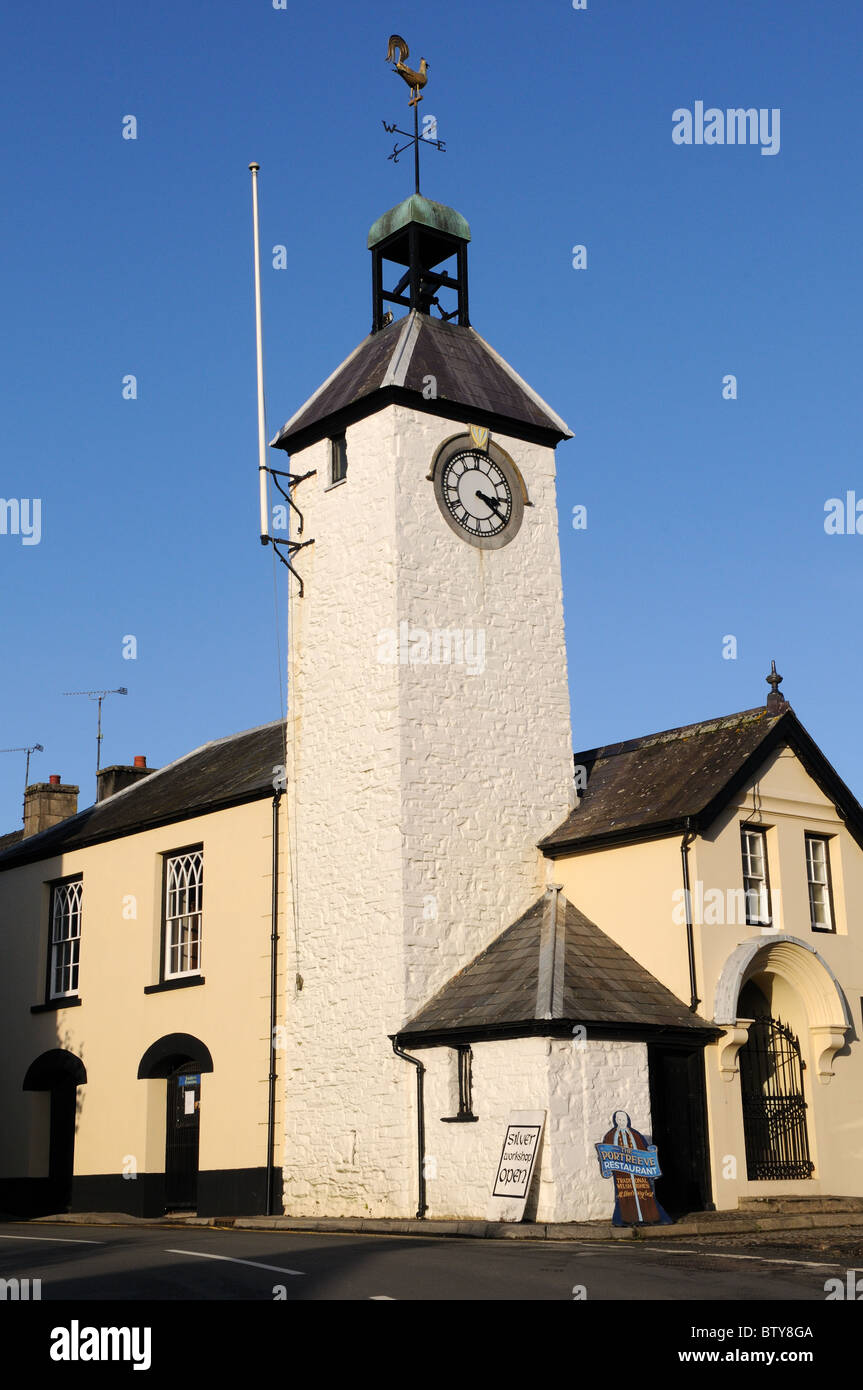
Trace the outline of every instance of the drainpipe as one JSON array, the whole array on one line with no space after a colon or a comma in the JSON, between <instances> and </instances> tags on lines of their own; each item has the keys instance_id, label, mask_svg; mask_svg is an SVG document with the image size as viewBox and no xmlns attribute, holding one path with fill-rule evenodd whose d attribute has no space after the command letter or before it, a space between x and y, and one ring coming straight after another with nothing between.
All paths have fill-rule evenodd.
<instances>
[{"instance_id":1,"label":"drainpipe","mask_svg":"<svg viewBox=\"0 0 863 1390\"><path fill-rule=\"evenodd\" d=\"M274 1215L274 1176L276 1071L277 979L278 955L278 883L279 861L279 806L282 790L276 790L273 800L272 841L272 883L271 906L270 969L270 1066L268 1079L267 1152L266 1183L266 1215Z\"/></svg>"},{"instance_id":2,"label":"drainpipe","mask_svg":"<svg viewBox=\"0 0 863 1390\"><path fill-rule=\"evenodd\" d=\"M697 995L695 965L692 907L688 861L689 847L696 837L696 833L691 828L691 818L687 817L685 823L686 829L681 844L682 868L686 914L687 946L691 998L690 1011L696 1012L700 1001Z\"/></svg>"},{"instance_id":3,"label":"drainpipe","mask_svg":"<svg viewBox=\"0 0 863 1390\"><path fill-rule=\"evenodd\" d=\"M395 1055L416 1066L417 1098L417 1136L418 1182L419 1195L416 1219L423 1220L427 1209L426 1196L426 1183L424 1167L425 1149L423 1088L424 1066L417 1058L411 1056L399 1047L397 1035L391 1038Z\"/></svg>"}]
</instances>

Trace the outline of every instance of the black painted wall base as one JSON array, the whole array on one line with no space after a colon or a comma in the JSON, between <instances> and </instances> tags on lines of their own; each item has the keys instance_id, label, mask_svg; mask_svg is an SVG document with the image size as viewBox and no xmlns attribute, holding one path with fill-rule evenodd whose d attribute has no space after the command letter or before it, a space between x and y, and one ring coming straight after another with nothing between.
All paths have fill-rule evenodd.
<instances>
[{"instance_id":1,"label":"black painted wall base","mask_svg":"<svg viewBox=\"0 0 863 1390\"><path fill-rule=\"evenodd\" d=\"M258 1215L266 1213L266 1167L256 1168L200 1171L198 1179L198 1199L197 1214L201 1216L240 1215ZM274 1203L275 1215L282 1212L282 1170L277 1170L274 1176Z\"/></svg>"},{"instance_id":2,"label":"black painted wall base","mask_svg":"<svg viewBox=\"0 0 863 1390\"><path fill-rule=\"evenodd\" d=\"M0 1179L0 1217L32 1217L69 1212L112 1211L139 1217L159 1217L165 1214L165 1174L142 1174L126 1180L119 1174L74 1176L70 1199L64 1203L48 1179ZM197 1210L189 1213L201 1216L225 1216L264 1215L266 1210L266 1168L206 1170L199 1173ZM276 1215L282 1211L282 1171L276 1170L274 1186L274 1207Z\"/></svg>"},{"instance_id":3,"label":"black painted wall base","mask_svg":"<svg viewBox=\"0 0 863 1390\"><path fill-rule=\"evenodd\" d=\"M68 1204L56 1192L54 1184L48 1179L10 1178L12 1179L0 1179L0 1216L7 1219L13 1217L32 1217L68 1211Z\"/></svg>"}]
</instances>

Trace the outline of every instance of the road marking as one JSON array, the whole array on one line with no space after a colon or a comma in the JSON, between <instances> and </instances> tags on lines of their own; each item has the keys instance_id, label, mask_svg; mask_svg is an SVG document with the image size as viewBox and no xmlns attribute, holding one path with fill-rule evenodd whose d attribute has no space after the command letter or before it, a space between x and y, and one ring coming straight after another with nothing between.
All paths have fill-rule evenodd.
<instances>
[{"instance_id":1,"label":"road marking","mask_svg":"<svg viewBox=\"0 0 863 1390\"><path fill-rule=\"evenodd\" d=\"M846 1267L839 1262L812 1262L755 1255L726 1253L717 1251L703 1251L677 1248L666 1250L662 1253L696 1255L715 1258L743 1260L752 1260L767 1263L790 1265L799 1267L814 1268ZM655 1254L659 1248L650 1246L650 1250Z\"/></svg>"},{"instance_id":2,"label":"road marking","mask_svg":"<svg viewBox=\"0 0 863 1390\"><path fill-rule=\"evenodd\" d=\"M166 1252L198 1258L205 1258L239 1264L289 1275L303 1275L305 1272L275 1266L268 1264L210 1253L175 1249L167 1249Z\"/></svg>"},{"instance_id":3,"label":"road marking","mask_svg":"<svg viewBox=\"0 0 863 1390\"><path fill-rule=\"evenodd\" d=\"M54 1243L76 1243L99 1244L106 1243L101 1241L70 1238L18 1236L7 1235L4 1233L0 1233L0 1239L9 1240L36 1241Z\"/></svg>"},{"instance_id":4,"label":"road marking","mask_svg":"<svg viewBox=\"0 0 863 1390\"><path fill-rule=\"evenodd\" d=\"M397 1301L390 1296L386 1295L377 1295L375 1296L370 1296L369 1301Z\"/></svg>"},{"instance_id":5,"label":"road marking","mask_svg":"<svg viewBox=\"0 0 863 1390\"><path fill-rule=\"evenodd\" d=\"M787 1264L809 1268L854 1268L841 1261L821 1262L810 1262L755 1255L748 1255L674 1247L664 1245L637 1242L637 1247L646 1253L657 1254L693 1255L705 1258L709 1257L725 1259L753 1260L765 1263ZM603 1243L601 1249L607 1251L632 1252L634 1243L617 1241L613 1243ZM600 1253L594 1244L589 1247L584 1246L584 1253ZM584 1242L573 1242L570 1244L583 1246Z\"/></svg>"}]
</instances>

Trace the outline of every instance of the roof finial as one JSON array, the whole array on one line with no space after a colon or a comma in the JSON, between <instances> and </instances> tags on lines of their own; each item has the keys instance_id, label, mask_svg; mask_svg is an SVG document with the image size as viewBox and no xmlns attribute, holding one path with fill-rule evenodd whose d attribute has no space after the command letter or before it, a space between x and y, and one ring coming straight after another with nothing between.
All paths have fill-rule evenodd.
<instances>
[{"instance_id":1,"label":"roof finial","mask_svg":"<svg viewBox=\"0 0 863 1390\"><path fill-rule=\"evenodd\" d=\"M772 687L766 702L766 709L769 714L780 714L787 706L787 701L778 688L784 678L776 672L775 659L771 663L771 671L765 681Z\"/></svg>"}]
</instances>

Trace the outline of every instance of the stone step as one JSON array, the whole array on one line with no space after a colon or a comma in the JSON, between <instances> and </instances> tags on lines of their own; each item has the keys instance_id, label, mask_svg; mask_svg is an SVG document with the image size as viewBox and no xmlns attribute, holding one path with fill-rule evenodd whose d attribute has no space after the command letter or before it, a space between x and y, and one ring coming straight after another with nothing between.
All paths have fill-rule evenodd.
<instances>
[{"instance_id":1,"label":"stone step","mask_svg":"<svg viewBox=\"0 0 863 1390\"><path fill-rule=\"evenodd\" d=\"M863 1213L863 1197L854 1196L806 1195L801 1194L758 1197L739 1197L737 1210L741 1213L753 1216L770 1215L793 1215L840 1214Z\"/></svg>"}]
</instances>

